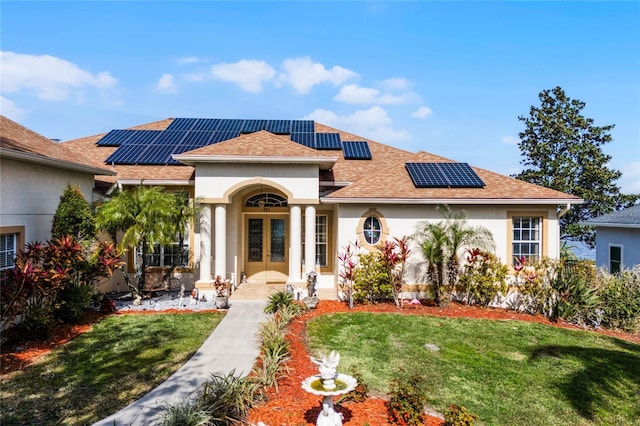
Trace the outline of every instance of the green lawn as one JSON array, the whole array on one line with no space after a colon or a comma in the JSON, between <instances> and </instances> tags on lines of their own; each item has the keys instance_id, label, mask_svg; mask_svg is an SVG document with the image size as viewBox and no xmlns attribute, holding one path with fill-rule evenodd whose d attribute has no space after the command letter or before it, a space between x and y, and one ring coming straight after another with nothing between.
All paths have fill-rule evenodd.
<instances>
[{"instance_id":1,"label":"green lawn","mask_svg":"<svg viewBox=\"0 0 640 426\"><path fill-rule=\"evenodd\" d=\"M338 371L345 373L353 366L370 388L379 392L387 392L391 377L408 377L419 372L425 379L429 404L442 413L449 403L463 405L488 425L640 425L640 345L583 331L562 329L530 322L457 319L391 314L337 313L316 318L307 323L311 353L337 351L342 355ZM424 344L436 344L440 351L425 350Z\"/></svg>"},{"instance_id":2,"label":"green lawn","mask_svg":"<svg viewBox=\"0 0 640 426\"><path fill-rule=\"evenodd\" d=\"M74 425L91 424L111 414L142 396L169 377L174 372L198 349L223 318L223 313L181 313L175 314L132 315L112 315L94 325L93 329L51 352L44 360L2 381L0 401L0 421L1 425Z\"/></svg>"}]
</instances>

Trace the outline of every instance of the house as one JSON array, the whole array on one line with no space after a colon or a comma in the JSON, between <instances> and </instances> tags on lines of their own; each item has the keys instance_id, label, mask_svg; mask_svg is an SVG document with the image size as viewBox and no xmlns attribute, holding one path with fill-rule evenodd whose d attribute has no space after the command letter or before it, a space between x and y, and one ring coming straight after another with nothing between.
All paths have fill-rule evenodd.
<instances>
[{"instance_id":1,"label":"house","mask_svg":"<svg viewBox=\"0 0 640 426\"><path fill-rule=\"evenodd\" d=\"M443 204L468 212L470 226L483 225L492 232L496 243L496 253L504 262L511 263L514 256L559 257L558 205L565 207L582 202L579 198L425 152L410 152L308 120L270 120L172 118L66 142L64 146L90 160L90 167L108 167L116 172L116 176L95 176L99 186L111 185L126 188L138 185L161 185L167 190L184 191L197 198L201 206L200 218L191 231L189 241L190 260L183 277L191 276L192 284L206 292L216 276L249 283L288 283L301 287L309 273L316 272L320 298L336 298L339 268L336 255L347 245L357 241L369 251L386 238L413 235L421 222L442 220L436 207ZM407 282L420 283L423 278L414 273ZM420 263L419 248L414 248L414 262ZM156 256L155 266L163 267L162 256Z\"/></svg>"},{"instance_id":2,"label":"house","mask_svg":"<svg viewBox=\"0 0 640 426\"><path fill-rule=\"evenodd\" d=\"M91 166L89 161L68 148L32 131L9 119L0 115L0 270L12 268L15 254L29 242L50 240L53 217L60 201L60 197L68 185L78 185L88 203L93 202L95 175L116 175L104 166Z\"/></svg>"},{"instance_id":3,"label":"house","mask_svg":"<svg viewBox=\"0 0 640 426\"><path fill-rule=\"evenodd\" d=\"M586 221L585 224L595 226L596 230L596 267L605 268L611 273L619 272L624 268L629 268L640 264L640 204L623 210L599 216Z\"/></svg>"}]
</instances>

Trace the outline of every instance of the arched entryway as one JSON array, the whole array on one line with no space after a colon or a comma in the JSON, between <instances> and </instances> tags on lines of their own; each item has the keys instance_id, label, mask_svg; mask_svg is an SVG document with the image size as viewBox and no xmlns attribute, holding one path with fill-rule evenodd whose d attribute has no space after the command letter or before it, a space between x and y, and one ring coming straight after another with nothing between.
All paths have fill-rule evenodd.
<instances>
[{"instance_id":1,"label":"arched entryway","mask_svg":"<svg viewBox=\"0 0 640 426\"><path fill-rule=\"evenodd\" d=\"M244 257L243 261L245 274L248 282L253 282L281 284L287 282L289 275L289 254L290 250L289 221L289 210L286 196L273 188L261 188L258 190L250 192L243 198L243 227L242 236Z\"/></svg>"}]
</instances>

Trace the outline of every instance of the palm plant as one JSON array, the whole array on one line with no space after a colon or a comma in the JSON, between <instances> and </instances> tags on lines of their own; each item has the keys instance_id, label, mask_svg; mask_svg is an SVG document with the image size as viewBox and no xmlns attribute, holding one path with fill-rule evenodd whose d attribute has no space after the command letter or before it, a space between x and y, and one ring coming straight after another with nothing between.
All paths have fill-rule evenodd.
<instances>
[{"instance_id":1,"label":"palm plant","mask_svg":"<svg viewBox=\"0 0 640 426\"><path fill-rule=\"evenodd\" d=\"M459 277L461 264L460 257L464 249L469 247L490 248L494 246L492 234L489 230L481 226L473 227L467 223L467 213L463 211L455 213L447 206L439 206L438 210L442 212L445 220L435 223L425 222L418 230L414 237L421 248L427 264L427 279L433 284L434 302L439 306L443 304L442 295L446 296L446 303L454 289Z\"/></svg>"},{"instance_id":2,"label":"palm plant","mask_svg":"<svg viewBox=\"0 0 640 426\"><path fill-rule=\"evenodd\" d=\"M139 186L132 190L119 192L98 210L96 218L96 224L99 230L104 230L110 232L114 238L117 231L124 231L119 247L140 247L142 258L139 272L140 279L138 284L140 288L144 287L147 256L149 249L153 250L153 243L168 244L174 239L176 230L174 210L174 195L163 191L162 187Z\"/></svg>"}]
</instances>

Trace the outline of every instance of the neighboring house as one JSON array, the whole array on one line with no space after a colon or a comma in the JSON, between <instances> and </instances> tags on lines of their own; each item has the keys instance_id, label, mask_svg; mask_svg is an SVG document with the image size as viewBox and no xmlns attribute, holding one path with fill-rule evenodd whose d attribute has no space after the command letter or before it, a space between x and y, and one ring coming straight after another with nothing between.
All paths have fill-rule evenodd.
<instances>
[{"instance_id":1,"label":"neighboring house","mask_svg":"<svg viewBox=\"0 0 640 426\"><path fill-rule=\"evenodd\" d=\"M51 238L52 220L63 193L67 185L78 185L83 194L90 204L93 200L94 174L113 174L107 168L87 165L89 161L80 157L77 153L34 132L5 117L0 115L0 270L12 268L15 255L27 243L37 241L43 242Z\"/></svg>"},{"instance_id":2,"label":"neighboring house","mask_svg":"<svg viewBox=\"0 0 640 426\"><path fill-rule=\"evenodd\" d=\"M595 226L596 230L596 266L605 268L611 273L615 273L619 272L624 268L629 268L640 264L640 204L628 208L617 212L596 217L585 222L585 224Z\"/></svg>"},{"instance_id":3,"label":"neighboring house","mask_svg":"<svg viewBox=\"0 0 640 426\"><path fill-rule=\"evenodd\" d=\"M337 255L347 244L358 241L369 251L386 238L412 235L425 220L438 221L443 217L435 208L442 203L468 212L470 226L483 225L493 233L497 254L503 262L512 263L514 256L533 258L559 256L558 208L582 202L579 198L425 152L413 153L306 120L249 120L176 118L66 142L64 146L90 159L92 167L111 167L118 176L97 176L100 186L117 185L125 188L137 185L160 185L169 190L187 191L201 203L201 218L189 235L190 269L195 286L209 290L216 275L236 280L241 276L252 282L303 284L309 272L317 272L320 297L336 298L339 269ZM407 282L420 283L424 278L413 272ZM413 263L420 264L420 248L414 247ZM155 256L155 266L162 266L162 256Z\"/></svg>"}]
</instances>

